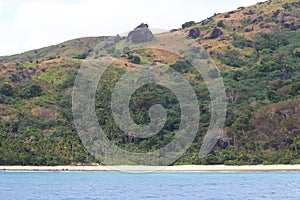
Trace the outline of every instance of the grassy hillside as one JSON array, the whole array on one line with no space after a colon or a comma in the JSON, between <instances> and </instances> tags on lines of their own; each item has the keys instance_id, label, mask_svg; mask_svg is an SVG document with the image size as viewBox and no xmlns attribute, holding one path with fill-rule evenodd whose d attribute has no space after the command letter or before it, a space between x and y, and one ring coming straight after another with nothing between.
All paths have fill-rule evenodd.
<instances>
[{"instance_id":1,"label":"grassy hillside","mask_svg":"<svg viewBox=\"0 0 300 200\"><path fill-rule=\"evenodd\" d=\"M175 164L243 164L300 163L300 38L300 0L273 0L246 7L241 7L236 10L215 15L200 22L185 23L182 29L175 30L188 36L192 29L199 29L201 34L193 39L207 50L217 65L224 80L228 102L227 116L224 130L215 147L206 158L198 159L198 153L205 133L208 127L211 114L209 108L209 93L201 77L190 64L169 53L152 49L127 53L124 47L124 38L119 38L113 42L117 48L106 48L106 52L97 52L99 56L108 55L117 56L122 55L104 75L96 94L96 111L100 124L108 133L108 138L121 147L134 152L146 152L160 148L171 140L180 123L179 105L175 95L164 88L152 85L148 85L137 90L131 100L131 116L139 124L149 124L148 110L151 105L160 103L166 107L168 116L165 126L159 134L148 139L126 137L114 122L110 109L110 97L115 83L125 72L141 63L146 64L164 65L174 68L187 78L195 91L200 102L201 116L199 123L199 132L192 145L188 150ZM92 157L82 145L73 123L71 105L71 92L77 72L83 60L105 37L75 39L58 45L35 50L12 56L0 57L0 165L28 164L37 165L53 165L100 162Z\"/></svg>"}]
</instances>

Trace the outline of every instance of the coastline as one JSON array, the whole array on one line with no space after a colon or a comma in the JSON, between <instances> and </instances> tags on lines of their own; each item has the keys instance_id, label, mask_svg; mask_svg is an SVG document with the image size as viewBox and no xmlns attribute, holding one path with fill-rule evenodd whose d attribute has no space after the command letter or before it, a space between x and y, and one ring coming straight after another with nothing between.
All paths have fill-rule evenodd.
<instances>
[{"instance_id":1,"label":"coastline","mask_svg":"<svg viewBox=\"0 0 300 200\"><path fill-rule=\"evenodd\" d=\"M300 165L244 165L240 166L220 165L188 165L166 166L137 166L131 165L133 166L128 165L118 166L104 166L98 165L96 166L0 166L0 171L39 171L60 172L64 171L79 172L83 171L90 172L117 172L121 171L128 172L300 172Z\"/></svg>"}]
</instances>

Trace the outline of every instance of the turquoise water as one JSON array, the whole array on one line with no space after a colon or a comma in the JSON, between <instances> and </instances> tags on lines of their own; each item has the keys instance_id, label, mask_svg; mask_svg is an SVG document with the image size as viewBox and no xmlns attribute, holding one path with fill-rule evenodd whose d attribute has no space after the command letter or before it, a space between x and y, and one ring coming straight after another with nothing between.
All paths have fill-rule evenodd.
<instances>
[{"instance_id":1,"label":"turquoise water","mask_svg":"<svg viewBox=\"0 0 300 200\"><path fill-rule=\"evenodd\" d=\"M290 199L295 200L300 199L300 173L198 173L159 173L137 174L109 172L0 172L0 200L13 199L13 200L34 199L86 199L120 199L124 200L145 199L168 199L172 200L183 199L187 200L194 199L226 200L239 199Z\"/></svg>"}]
</instances>

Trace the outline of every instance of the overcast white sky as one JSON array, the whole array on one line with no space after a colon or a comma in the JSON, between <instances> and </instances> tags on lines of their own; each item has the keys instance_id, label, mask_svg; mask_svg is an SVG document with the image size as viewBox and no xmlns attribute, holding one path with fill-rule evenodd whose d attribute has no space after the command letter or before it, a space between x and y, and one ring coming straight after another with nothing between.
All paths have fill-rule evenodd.
<instances>
[{"instance_id":1,"label":"overcast white sky","mask_svg":"<svg viewBox=\"0 0 300 200\"><path fill-rule=\"evenodd\" d=\"M93 36L114 35L129 31L138 25L142 22L149 24L150 28L159 28L166 29L179 28L184 22L193 20L197 22L210 16L216 13L229 11L241 6L245 6L254 4L259 0L106 0L8 0L0 0L0 55L9 55L18 53L55 44L79 37Z\"/></svg>"}]
</instances>

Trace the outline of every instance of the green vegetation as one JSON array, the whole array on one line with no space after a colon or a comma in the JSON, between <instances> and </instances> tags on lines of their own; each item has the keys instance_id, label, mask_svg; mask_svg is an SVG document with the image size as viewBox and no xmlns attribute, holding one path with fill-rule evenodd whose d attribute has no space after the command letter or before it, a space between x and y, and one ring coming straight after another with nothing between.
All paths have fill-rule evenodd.
<instances>
[{"instance_id":1,"label":"green vegetation","mask_svg":"<svg viewBox=\"0 0 300 200\"><path fill-rule=\"evenodd\" d=\"M240 52L236 50L226 50L225 54L220 57L220 58L222 62L223 63L229 66L236 67L241 67L245 65L246 64L244 60L240 58L241 56Z\"/></svg>"},{"instance_id":2,"label":"green vegetation","mask_svg":"<svg viewBox=\"0 0 300 200\"><path fill-rule=\"evenodd\" d=\"M194 21L191 21L187 22L183 24L182 25L183 30L185 28L186 28L190 27L196 24Z\"/></svg>"},{"instance_id":3,"label":"green vegetation","mask_svg":"<svg viewBox=\"0 0 300 200\"><path fill-rule=\"evenodd\" d=\"M227 26L225 24L222 20L218 22L217 25L217 26L221 28L225 28Z\"/></svg>"},{"instance_id":4,"label":"green vegetation","mask_svg":"<svg viewBox=\"0 0 300 200\"><path fill-rule=\"evenodd\" d=\"M199 150L209 125L210 117L210 97L206 85L201 76L188 62L195 54L206 60L209 55L198 46L191 46L192 50L187 56L185 51L181 51L188 61L168 59L175 55L160 52L160 57L153 52L142 52L132 51L119 36L112 43L116 45L115 49L109 42L105 52L101 48L96 49L94 57L98 58L107 54L117 57L123 53L122 62L125 66L136 64L162 64L174 69L186 77L198 97L201 116L197 135L187 152L173 164L222 164L231 165L254 164L300 164L300 30L293 30L284 27L278 19L277 27L268 31L260 31L256 26L251 34L240 31L256 19L257 15L247 15L246 19L234 19L234 32L227 18L247 8L241 8L237 11L216 16L221 18L209 21L209 26L197 24L204 35L206 30L211 34L211 25L222 27L224 31L222 38L210 39L201 38L201 41L219 67L219 71L215 69L208 70L208 75L211 79L222 75L226 90L228 105L227 115L224 130L220 136L214 149L204 158L198 158ZM91 156L83 146L74 126L72 112L72 89L75 78L82 61L103 38L86 38L84 39L72 40L59 45L31 51L19 55L0 57L0 165L59 165L100 162ZM167 118L164 128L156 135L146 139L125 136L115 122L111 109L111 97L115 84L126 71L126 67L111 65L104 73L96 91L95 109L100 124L109 139L117 145L133 152L149 152L162 147L172 140L180 124L180 107L176 96L167 88L153 84L148 84L135 91L130 100L130 114L135 123L145 125L150 122L149 109L152 105L161 104L166 108ZM297 9L291 0L287 0L277 5L276 9L283 7L286 17L291 10ZM186 22L183 27L194 27L196 22ZM262 23L273 23L277 20L267 20ZM222 44L214 49L214 44Z\"/></svg>"},{"instance_id":5,"label":"green vegetation","mask_svg":"<svg viewBox=\"0 0 300 200\"><path fill-rule=\"evenodd\" d=\"M131 60L129 61L135 64L140 64L141 62L141 61L140 57L133 55L129 55L128 59Z\"/></svg>"}]
</instances>

